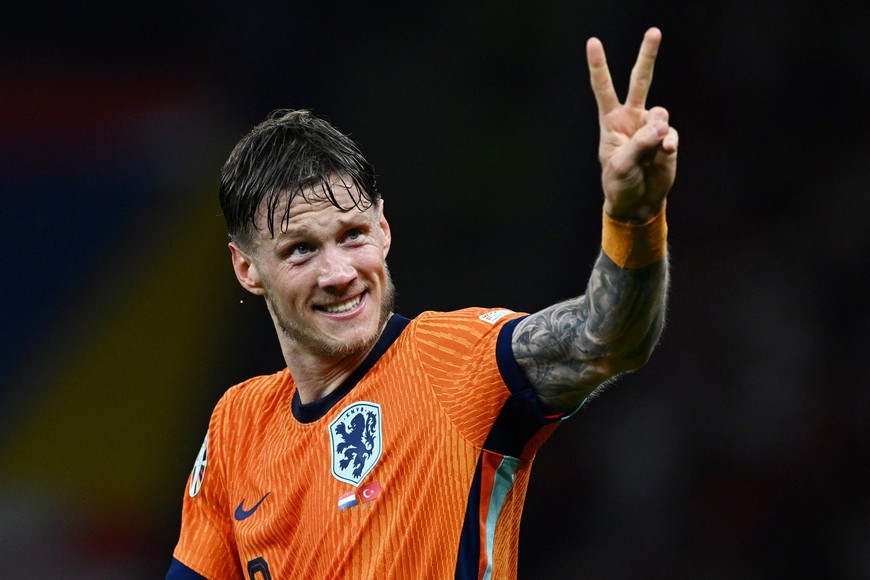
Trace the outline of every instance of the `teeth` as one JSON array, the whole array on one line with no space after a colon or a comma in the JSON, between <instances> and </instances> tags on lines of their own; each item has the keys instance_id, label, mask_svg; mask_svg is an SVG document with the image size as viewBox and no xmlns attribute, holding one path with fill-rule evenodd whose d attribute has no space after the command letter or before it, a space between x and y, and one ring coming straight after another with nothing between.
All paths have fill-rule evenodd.
<instances>
[{"instance_id":1,"label":"teeth","mask_svg":"<svg viewBox=\"0 0 870 580\"><path fill-rule=\"evenodd\" d=\"M359 304L361 300L361 296L356 296L356 297L345 302L337 304L330 305L326 305L322 306L323 310L329 313L341 313L346 312L354 308Z\"/></svg>"}]
</instances>

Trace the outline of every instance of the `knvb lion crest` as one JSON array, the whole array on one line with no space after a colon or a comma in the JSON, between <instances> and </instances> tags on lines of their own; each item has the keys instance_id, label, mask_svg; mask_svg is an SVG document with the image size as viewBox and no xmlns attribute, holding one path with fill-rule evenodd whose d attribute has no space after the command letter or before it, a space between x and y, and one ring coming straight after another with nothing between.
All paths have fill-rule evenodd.
<instances>
[{"instance_id":1,"label":"knvb lion crest","mask_svg":"<svg viewBox=\"0 0 870 580\"><path fill-rule=\"evenodd\" d=\"M332 459L332 474L339 480L357 486L370 473L381 457L382 449L381 409L379 404L368 402L357 402L345 408L337 418L329 424Z\"/></svg>"}]
</instances>

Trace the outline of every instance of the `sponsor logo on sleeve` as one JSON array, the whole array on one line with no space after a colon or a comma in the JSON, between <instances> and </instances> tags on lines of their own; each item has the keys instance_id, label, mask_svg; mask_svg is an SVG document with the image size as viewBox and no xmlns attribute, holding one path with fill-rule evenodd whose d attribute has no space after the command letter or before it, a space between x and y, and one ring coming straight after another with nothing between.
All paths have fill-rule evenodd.
<instances>
[{"instance_id":1,"label":"sponsor logo on sleeve","mask_svg":"<svg viewBox=\"0 0 870 580\"><path fill-rule=\"evenodd\" d=\"M199 492L202 486L205 475L207 463L207 452L209 436L207 432L196 460L190 477L189 494L191 498L195 497Z\"/></svg>"},{"instance_id":2,"label":"sponsor logo on sleeve","mask_svg":"<svg viewBox=\"0 0 870 580\"><path fill-rule=\"evenodd\" d=\"M497 321L506 316L513 313L513 311L506 309L498 309L485 313L478 318L490 324L494 325Z\"/></svg>"}]
</instances>

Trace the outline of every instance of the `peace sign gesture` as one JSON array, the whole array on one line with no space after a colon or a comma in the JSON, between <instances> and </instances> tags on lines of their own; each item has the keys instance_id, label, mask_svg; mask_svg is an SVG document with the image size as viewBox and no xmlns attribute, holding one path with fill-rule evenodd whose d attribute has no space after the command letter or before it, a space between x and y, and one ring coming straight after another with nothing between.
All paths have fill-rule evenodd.
<instances>
[{"instance_id":1,"label":"peace sign gesture","mask_svg":"<svg viewBox=\"0 0 870 580\"><path fill-rule=\"evenodd\" d=\"M624 103L620 103L615 91L601 41L590 37L586 47L591 83L598 107L600 128L599 158L602 165L602 183L605 195L605 211L613 218L625 221L646 221L660 210L675 178L678 142L678 134L669 124L669 112L660 106L646 110L646 101L652 80L654 65L662 35L659 29L651 28L645 33L636 63L632 70L628 93Z\"/></svg>"}]
</instances>

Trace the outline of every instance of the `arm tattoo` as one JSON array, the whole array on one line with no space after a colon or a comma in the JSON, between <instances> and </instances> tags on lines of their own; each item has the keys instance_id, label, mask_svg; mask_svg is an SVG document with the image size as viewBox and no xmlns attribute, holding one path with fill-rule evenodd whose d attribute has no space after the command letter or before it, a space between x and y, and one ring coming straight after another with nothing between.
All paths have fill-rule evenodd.
<instances>
[{"instance_id":1,"label":"arm tattoo","mask_svg":"<svg viewBox=\"0 0 870 580\"><path fill-rule=\"evenodd\" d=\"M542 403L549 408L564 410L576 407L594 391L618 374L639 368L645 363L657 342L664 324L668 275L667 260L639 269L623 270L601 251L592 272L585 295L554 305L524 319L514 331L512 346L517 361L528 377Z\"/></svg>"}]
</instances>

